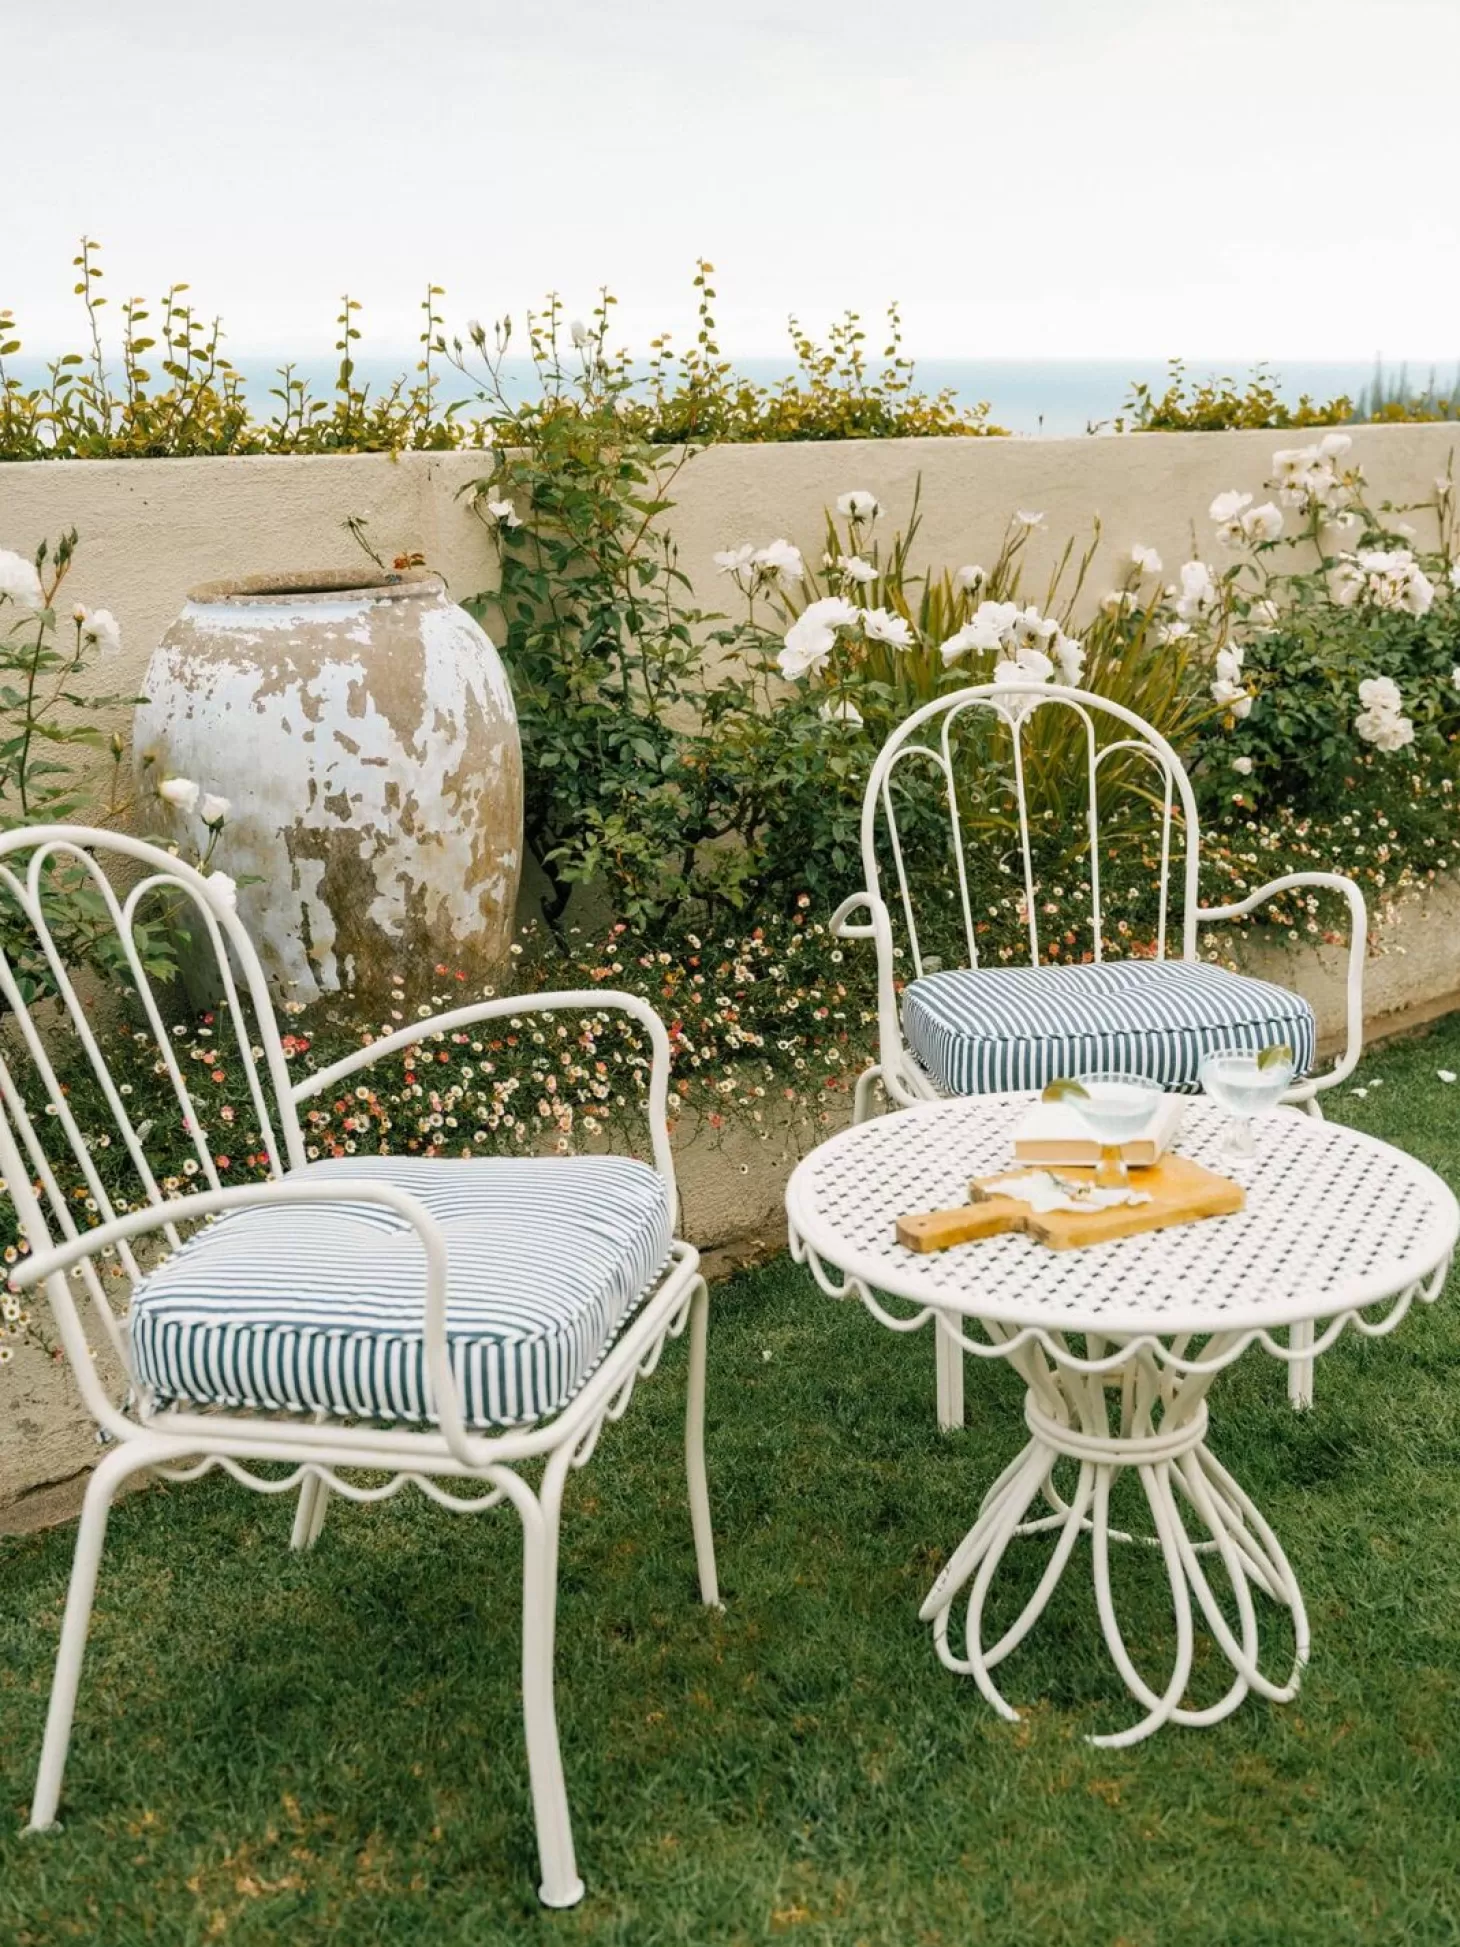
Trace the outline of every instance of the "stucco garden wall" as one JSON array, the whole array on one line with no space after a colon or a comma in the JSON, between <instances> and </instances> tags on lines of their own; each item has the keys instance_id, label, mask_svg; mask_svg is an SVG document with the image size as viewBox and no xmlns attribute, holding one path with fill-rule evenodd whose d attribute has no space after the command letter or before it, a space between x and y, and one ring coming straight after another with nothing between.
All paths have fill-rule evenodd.
<instances>
[{"instance_id":1,"label":"stucco garden wall","mask_svg":"<svg viewBox=\"0 0 1460 1947\"><path fill-rule=\"evenodd\" d=\"M727 545L785 535L819 558L823 507L851 486L873 491L894 523L905 518L921 478L922 525L914 560L943 566L992 561L1013 509L1041 511L1047 522L1028 552L1028 586L1038 594L1067 537L1082 545L1097 514L1104 539L1087 588L1093 602L1115 578L1115 556L1137 541L1157 547L1170 569L1197 545L1211 554L1207 506L1223 487L1259 490L1275 450L1302 435L1259 433L1151 435L1042 441L932 439L713 447L696 455L678 477L670 526L701 607L726 606L731 592L712 567L713 552ZM489 463L483 453L0 464L0 545L24 552L70 525L80 530L81 548L68 589L73 598L110 608L123 625L124 650L107 679L119 692L137 689L154 645L193 585L229 576L365 562L343 525L347 515L363 515L381 552L420 550L460 598L496 585L493 542L459 494ZM1460 426L1355 427L1353 452L1377 500L1423 501L1460 442Z\"/></svg>"}]
</instances>

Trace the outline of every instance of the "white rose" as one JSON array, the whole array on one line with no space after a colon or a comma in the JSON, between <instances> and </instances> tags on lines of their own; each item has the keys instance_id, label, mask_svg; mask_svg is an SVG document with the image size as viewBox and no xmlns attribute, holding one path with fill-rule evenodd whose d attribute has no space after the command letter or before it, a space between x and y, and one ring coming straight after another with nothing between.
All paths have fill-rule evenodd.
<instances>
[{"instance_id":1,"label":"white rose","mask_svg":"<svg viewBox=\"0 0 1460 1947\"><path fill-rule=\"evenodd\" d=\"M231 914L237 911L237 888L235 880L228 874L220 872L211 872L206 876L205 884L209 898L216 911L221 914Z\"/></svg>"},{"instance_id":2,"label":"white rose","mask_svg":"<svg viewBox=\"0 0 1460 1947\"><path fill-rule=\"evenodd\" d=\"M163 780L157 786L157 796L170 806L192 814L197 810L201 790L196 782L184 777L171 777Z\"/></svg>"},{"instance_id":3,"label":"white rose","mask_svg":"<svg viewBox=\"0 0 1460 1947\"><path fill-rule=\"evenodd\" d=\"M1225 648L1218 652L1215 661L1215 668L1218 679L1230 685L1239 685L1242 669L1242 658L1240 652L1232 648Z\"/></svg>"},{"instance_id":4,"label":"white rose","mask_svg":"<svg viewBox=\"0 0 1460 1947\"><path fill-rule=\"evenodd\" d=\"M1350 607L1357 603L1366 586L1366 579L1363 573L1352 559L1345 558L1336 564L1330 574L1328 583L1330 598L1337 606Z\"/></svg>"},{"instance_id":5,"label":"white rose","mask_svg":"<svg viewBox=\"0 0 1460 1947\"><path fill-rule=\"evenodd\" d=\"M821 666L832 653L837 628L854 625L860 619L860 612L855 605L840 597L825 597L809 605L787 632L777 660L782 672L788 679L796 679Z\"/></svg>"},{"instance_id":6,"label":"white rose","mask_svg":"<svg viewBox=\"0 0 1460 1947\"><path fill-rule=\"evenodd\" d=\"M0 549L0 597L6 597L17 606L30 610L41 610L45 605L44 594L36 567L33 562L10 550Z\"/></svg>"},{"instance_id":7,"label":"white rose","mask_svg":"<svg viewBox=\"0 0 1460 1947\"><path fill-rule=\"evenodd\" d=\"M212 794L204 794L198 811L203 822L211 827L225 823L231 809L230 801L224 797Z\"/></svg>"},{"instance_id":8,"label":"white rose","mask_svg":"<svg viewBox=\"0 0 1460 1947\"><path fill-rule=\"evenodd\" d=\"M1130 561L1145 574L1157 575L1161 573L1163 564L1159 553L1152 547L1136 544L1130 548Z\"/></svg>"},{"instance_id":9,"label":"white rose","mask_svg":"<svg viewBox=\"0 0 1460 1947\"><path fill-rule=\"evenodd\" d=\"M983 651L998 650L1008 646L1014 623L1020 613L1016 603L981 602L974 614L952 640L961 642L963 647ZM945 660L953 660L945 654Z\"/></svg>"},{"instance_id":10,"label":"white rose","mask_svg":"<svg viewBox=\"0 0 1460 1947\"><path fill-rule=\"evenodd\" d=\"M1080 639L1069 638L1061 632L1056 635L1053 645L1053 654L1059 666L1062 680L1068 687L1079 687L1084 672L1085 652Z\"/></svg>"},{"instance_id":11,"label":"white rose","mask_svg":"<svg viewBox=\"0 0 1460 1947\"><path fill-rule=\"evenodd\" d=\"M1274 503L1268 502L1245 513L1242 518L1242 530L1247 539L1254 544L1274 542L1280 537L1284 525L1282 512Z\"/></svg>"},{"instance_id":12,"label":"white rose","mask_svg":"<svg viewBox=\"0 0 1460 1947\"><path fill-rule=\"evenodd\" d=\"M1276 603L1269 598L1260 598L1251 604L1248 620L1265 632L1279 627L1281 623L1281 613Z\"/></svg>"},{"instance_id":13,"label":"white rose","mask_svg":"<svg viewBox=\"0 0 1460 1947\"><path fill-rule=\"evenodd\" d=\"M1452 670L1452 685L1458 690L1460 690L1460 665L1456 665Z\"/></svg>"},{"instance_id":14,"label":"white rose","mask_svg":"<svg viewBox=\"0 0 1460 1947\"><path fill-rule=\"evenodd\" d=\"M1183 562L1180 571L1181 592L1176 604L1176 612L1181 619L1189 621L1202 614L1217 601L1217 587L1210 568L1199 560Z\"/></svg>"},{"instance_id":15,"label":"white rose","mask_svg":"<svg viewBox=\"0 0 1460 1947\"><path fill-rule=\"evenodd\" d=\"M1332 432L1325 435L1320 441L1317 449L1320 455L1328 459L1340 458L1352 448L1353 441L1351 436L1345 433Z\"/></svg>"},{"instance_id":16,"label":"white rose","mask_svg":"<svg viewBox=\"0 0 1460 1947\"><path fill-rule=\"evenodd\" d=\"M1254 767L1252 758L1244 755L1236 757L1232 760L1232 767L1239 775L1246 777L1251 775Z\"/></svg>"},{"instance_id":17,"label":"white rose","mask_svg":"<svg viewBox=\"0 0 1460 1947\"><path fill-rule=\"evenodd\" d=\"M502 525L510 529L521 526L521 522L512 503L502 499L490 499L485 502L485 516L491 525Z\"/></svg>"},{"instance_id":18,"label":"white rose","mask_svg":"<svg viewBox=\"0 0 1460 1947\"><path fill-rule=\"evenodd\" d=\"M985 646L978 640L978 633L971 623L965 623L957 632L942 643L940 651L945 666L949 666L973 649ZM1457 686L1460 686L1460 668L1456 668Z\"/></svg>"},{"instance_id":19,"label":"white rose","mask_svg":"<svg viewBox=\"0 0 1460 1947\"><path fill-rule=\"evenodd\" d=\"M1252 504L1253 494L1229 490L1218 495L1210 504L1209 515L1213 521L1223 526L1239 518L1245 509Z\"/></svg>"},{"instance_id":20,"label":"white rose","mask_svg":"<svg viewBox=\"0 0 1460 1947\"><path fill-rule=\"evenodd\" d=\"M575 348L582 349L589 344L589 333L586 325L582 320L576 319L570 323L570 334L572 343Z\"/></svg>"},{"instance_id":21,"label":"white rose","mask_svg":"<svg viewBox=\"0 0 1460 1947\"><path fill-rule=\"evenodd\" d=\"M958 569L954 577L954 587L960 592L971 592L981 586L986 578L985 570L977 564L966 564Z\"/></svg>"},{"instance_id":22,"label":"white rose","mask_svg":"<svg viewBox=\"0 0 1460 1947\"><path fill-rule=\"evenodd\" d=\"M1018 649L1015 658L1002 660L995 668L994 681L1000 684L1037 682L1046 684L1053 674L1055 666L1051 658L1040 650L1028 646Z\"/></svg>"},{"instance_id":23,"label":"white rose","mask_svg":"<svg viewBox=\"0 0 1460 1947\"><path fill-rule=\"evenodd\" d=\"M1155 631L1155 638L1159 646L1170 646L1193 636L1193 631L1188 621L1181 620L1160 624Z\"/></svg>"},{"instance_id":24,"label":"white rose","mask_svg":"<svg viewBox=\"0 0 1460 1947\"><path fill-rule=\"evenodd\" d=\"M1252 706L1252 698L1240 685L1230 679L1219 677L1211 686L1210 693L1214 702L1227 710L1236 719L1240 720L1248 715Z\"/></svg>"},{"instance_id":25,"label":"white rose","mask_svg":"<svg viewBox=\"0 0 1460 1947\"><path fill-rule=\"evenodd\" d=\"M809 624L803 615L788 631L777 659L782 675L790 680L796 680L819 668L829 658L835 643L835 631L823 624L813 622Z\"/></svg>"},{"instance_id":26,"label":"white rose","mask_svg":"<svg viewBox=\"0 0 1460 1947\"><path fill-rule=\"evenodd\" d=\"M1422 616L1432 607L1435 595L1434 585L1416 565L1411 567L1403 583L1399 596L1398 605L1414 616Z\"/></svg>"},{"instance_id":27,"label":"white rose","mask_svg":"<svg viewBox=\"0 0 1460 1947\"><path fill-rule=\"evenodd\" d=\"M844 518L855 523L869 522L875 520L881 511L880 505L873 494L864 490L853 490L840 495L836 504L838 513Z\"/></svg>"},{"instance_id":28,"label":"white rose","mask_svg":"<svg viewBox=\"0 0 1460 1947\"><path fill-rule=\"evenodd\" d=\"M1044 525L1045 521L1045 513L1018 509L1013 517L1016 524L1027 531L1032 531Z\"/></svg>"},{"instance_id":29,"label":"white rose","mask_svg":"<svg viewBox=\"0 0 1460 1947\"><path fill-rule=\"evenodd\" d=\"M804 576L804 564L800 550L783 538L778 538L753 554L752 563L764 578L786 581L800 581Z\"/></svg>"},{"instance_id":30,"label":"white rose","mask_svg":"<svg viewBox=\"0 0 1460 1947\"><path fill-rule=\"evenodd\" d=\"M867 637L900 649L915 647L915 636L909 621L883 607L862 612L862 627Z\"/></svg>"},{"instance_id":31,"label":"white rose","mask_svg":"<svg viewBox=\"0 0 1460 1947\"><path fill-rule=\"evenodd\" d=\"M1043 617L1035 606L1029 605L1014 618L1011 630L1012 639L1017 647L1037 647L1051 640L1058 632L1058 623L1052 618Z\"/></svg>"},{"instance_id":32,"label":"white rose","mask_svg":"<svg viewBox=\"0 0 1460 1947\"><path fill-rule=\"evenodd\" d=\"M480 345L484 342L486 335L485 329L480 320L475 318L468 318L466 325L468 335L473 343Z\"/></svg>"},{"instance_id":33,"label":"white rose","mask_svg":"<svg viewBox=\"0 0 1460 1947\"><path fill-rule=\"evenodd\" d=\"M829 701L822 704L819 713L821 720L828 723L840 723L852 727L861 726L864 720L856 705L849 699L844 699L834 704Z\"/></svg>"},{"instance_id":34,"label":"white rose","mask_svg":"<svg viewBox=\"0 0 1460 1947\"><path fill-rule=\"evenodd\" d=\"M114 616L108 610L99 609L94 611L77 610L77 619L80 624L83 642L95 648L104 660L119 653L121 648L121 629Z\"/></svg>"},{"instance_id":35,"label":"white rose","mask_svg":"<svg viewBox=\"0 0 1460 1947\"><path fill-rule=\"evenodd\" d=\"M841 557L836 565L838 573L845 580L864 586L874 582L878 577L878 568L856 555Z\"/></svg>"},{"instance_id":36,"label":"white rose","mask_svg":"<svg viewBox=\"0 0 1460 1947\"><path fill-rule=\"evenodd\" d=\"M1414 727L1411 719L1387 710L1372 708L1358 714L1354 721L1354 729L1360 737L1386 752L1395 752L1414 741Z\"/></svg>"},{"instance_id":37,"label":"white rose","mask_svg":"<svg viewBox=\"0 0 1460 1947\"><path fill-rule=\"evenodd\" d=\"M746 543L738 547L715 552L712 562L720 573L728 574L742 590L747 589L753 576L753 564L756 552L752 544Z\"/></svg>"},{"instance_id":38,"label":"white rose","mask_svg":"<svg viewBox=\"0 0 1460 1947\"><path fill-rule=\"evenodd\" d=\"M1134 591L1127 589L1112 589L1101 598L1101 608L1109 615L1117 617L1129 611L1138 604L1138 596Z\"/></svg>"},{"instance_id":39,"label":"white rose","mask_svg":"<svg viewBox=\"0 0 1460 1947\"><path fill-rule=\"evenodd\" d=\"M1367 679L1359 684L1358 691L1360 703L1366 711L1384 714L1398 714L1403 708L1402 695L1395 681L1387 676Z\"/></svg>"},{"instance_id":40,"label":"white rose","mask_svg":"<svg viewBox=\"0 0 1460 1947\"><path fill-rule=\"evenodd\" d=\"M861 610L852 602L842 596L827 596L809 604L798 619L834 629L856 625L861 618Z\"/></svg>"}]
</instances>

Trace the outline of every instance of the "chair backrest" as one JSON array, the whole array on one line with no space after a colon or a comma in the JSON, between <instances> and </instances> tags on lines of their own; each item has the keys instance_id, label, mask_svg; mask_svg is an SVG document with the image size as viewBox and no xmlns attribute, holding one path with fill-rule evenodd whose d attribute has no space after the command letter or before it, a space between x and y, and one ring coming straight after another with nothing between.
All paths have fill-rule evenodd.
<instances>
[{"instance_id":1,"label":"chair backrest","mask_svg":"<svg viewBox=\"0 0 1460 1947\"><path fill-rule=\"evenodd\" d=\"M220 1059L242 1067L268 1171L276 1177L305 1157L275 1014L256 952L220 886L169 853L128 836L84 827L47 826L0 833L0 1173L32 1249L60 1242L145 1203L164 1209L170 1193L148 1158L152 1123L135 1115L128 1086L110 1072L95 1014L115 1009L131 1035L132 1055L149 1063L176 1105L180 1123L158 1133L174 1152L181 1133L192 1153L189 1188L221 1188L214 1148L179 1060L164 1005L146 968L147 926L185 929L190 967L208 967ZM93 968L100 950L106 971L102 983L66 961L65 942L78 924L84 927ZM121 1349L113 1313L93 1264L84 1260L80 1273L109 1339ZM130 1246L123 1241L116 1253L129 1282L141 1275ZM83 1084L85 1107L78 1105L68 1079ZM179 1234L169 1225L163 1232L175 1247ZM99 995L98 985L129 991Z\"/></svg>"},{"instance_id":2,"label":"chair backrest","mask_svg":"<svg viewBox=\"0 0 1460 1947\"><path fill-rule=\"evenodd\" d=\"M1199 843L1197 810L1189 778L1173 747L1154 727L1120 704L1083 690L1032 681L1027 683L985 684L951 692L914 711L887 740L874 765L864 797L861 840L866 886L881 897L880 874L890 864L916 976L923 974L927 926L920 927L905 830L911 810L927 811L913 778L930 765L935 798L941 794L940 832L945 821L968 966L979 965L967 840L979 828L996 851L998 873L1021 890L1031 965L1041 964L1039 853L1051 834L1038 829L1030 795L1061 796L1074 829L1055 835L1087 859L1093 958L1102 959L1105 913L1102 903L1102 789L1149 816L1159 853L1150 861L1157 879L1156 955L1166 957L1173 876L1181 892L1181 957L1195 954ZM948 925L948 872L942 868L940 924Z\"/></svg>"}]
</instances>

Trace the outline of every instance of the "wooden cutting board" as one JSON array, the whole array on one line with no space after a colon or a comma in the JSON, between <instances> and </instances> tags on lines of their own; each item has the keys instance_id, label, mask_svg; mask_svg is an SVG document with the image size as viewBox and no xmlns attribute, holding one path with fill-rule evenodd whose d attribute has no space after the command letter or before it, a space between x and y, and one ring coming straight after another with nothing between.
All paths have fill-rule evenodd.
<instances>
[{"instance_id":1,"label":"wooden cutting board","mask_svg":"<svg viewBox=\"0 0 1460 1947\"><path fill-rule=\"evenodd\" d=\"M962 1243L1013 1232L1027 1234L1053 1250L1066 1250L1239 1211L1245 1206L1242 1186L1180 1155L1167 1152L1154 1166L1131 1170L1132 1187L1150 1194L1150 1203L1117 1205L1092 1211L1057 1210L1041 1213L1012 1198L983 1190L997 1178L976 1179L970 1184L971 1204L947 1210L911 1214L897 1219L897 1241L914 1252L931 1253ZM1094 1182L1094 1168L1062 1167L1052 1173L1074 1182Z\"/></svg>"}]
</instances>

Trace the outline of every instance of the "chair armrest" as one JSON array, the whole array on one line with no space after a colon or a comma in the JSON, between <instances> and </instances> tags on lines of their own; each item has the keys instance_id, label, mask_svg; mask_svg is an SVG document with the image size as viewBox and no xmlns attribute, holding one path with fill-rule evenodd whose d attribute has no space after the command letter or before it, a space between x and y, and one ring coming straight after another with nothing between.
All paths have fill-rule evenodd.
<instances>
[{"instance_id":1,"label":"chair armrest","mask_svg":"<svg viewBox=\"0 0 1460 1947\"><path fill-rule=\"evenodd\" d=\"M424 1340L427 1368L441 1431L456 1458L472 1465L473 1454L448 1356L446 1327L447 1245L437 1222L417 1199L395 1186L378 1180L331 1176L324 1179L281 1178L264 1183L194 1193L125 1214L45 1250L35 1252L15 1266L6 1283L17 1292L53 1278L61 1278L78 1263L120 1241L182 1221L257 1207L366 1201L391 1209L415 1229L425 1252ZM84 1338L73 1344L74 1306L63 1282L52 1300L73 1365L87 1357Z\"/></svg>"},{"instance_id":2,"label":"chair armrest","mask_svg":"<svg viewBox=\"0 0 1460 1947\"><path fill-rule=\"evenodd\" d=\"M492 1020L565 1010L588 1012L608 1010L625 1013L640 1023L650 1039L652 1057L647 1115L655 1166L667 1188L672 1225L678 1223L676 1181L666 1122L671 1046L662 1019L648 1003L633 995L617 990L576 990L496 997L453 1009L411 1024L302 1079L290 1092L295 1105L330 1089L380 1059L401 1052L423 1040Z\"/></svg>"},{"instance_id":3,"label":"chair armrest","mask_svg":"<svg viewBox=\"0 0 1460 1947\"><path fill-rule=\"evenodd\" d=\"M1344 1053L1331 1071L1296 1088L1287 1100L1304 1100L1344 1079L1356 1065L1363 1048L1363 972L1367 941L1367 909L1360 887L1346 875L1320 872L1299 872L1282 876L1258 888L1241 901L1223 906L1197 909L1195 920L1199 926L1242 918L1270 899L1285 892L1305 888L1334 891L1345 897L1350 911L1351 927L1347 976L1347 1032Z\"/></svg>"},{"instance_id":4,"label":"chair armrest","mask_svg":"<svg viewBox=\"0 0 1460 1947\"><path fill-rule=\"evenodd\" d=\"M875 937L875 925L871 920L866 924L852 926L847 923L849 915L859 907L866 906L870 915L875 913L875 896L865 891L856 893L842 901L828 922L828 930L833 937L840 939L866 939Z\"/></svg>"},{"instance_id":5,"label":"chair armrest","mask_svg":"<svg viewBox=\"0 0 1460 1947\"><path fill-rule=\"evenodd\" d=\"M839 905L829 921L829 932L838 939L873 939L877 952L878 1026L879 1065L885 1075L896 1075L902 1063L903 1044L896 989L894 943L891 919L887 906L877 893L866 889L850 896ZM859 907L866 907L868 923L851 926L847 917Z\"/></svg>"}]
</instances>

